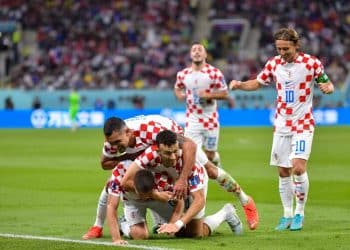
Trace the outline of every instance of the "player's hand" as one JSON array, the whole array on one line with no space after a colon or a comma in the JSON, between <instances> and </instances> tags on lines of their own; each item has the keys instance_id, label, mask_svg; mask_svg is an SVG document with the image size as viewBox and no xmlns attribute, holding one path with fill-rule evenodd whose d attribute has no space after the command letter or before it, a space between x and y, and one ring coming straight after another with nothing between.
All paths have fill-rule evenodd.
<instances>
[{"instance_id":1,"label":"player's hand","mask_svg":"<svg viewBox=\"0 0 350 250\"><path fill-rule=\"evenodd\" d=\"M322 93L326 94L330 94L334 91L334 87L332 83L322 83L318 85L320 90L321 90Z\"/></svg>"},{"instance_id":2,"label":"player's hand","mask_svg":"<svg viewBox=\"0 0 350 250\"><path fill-rule=\"evenodd\" d=\"M164 191L162 192L152 192L152 197L155 201L156 200L164 202L169 202L167 201L171 200L173 194L171 194L173 193L168 191Z\"/></svg>"},{"instance_id":3,"label":"player's hand","mask_svg":"<svg viewBox=\"0 0 350 250\"><path fill-rule=\"evenodd\" d=\"M173 196L172 198L179 200L186 198L187 194L187 188L188 190L187 182L181 178L176 181L173 192Z\"/></svg>"},{"instance_id":4,"label":"player's hand","mask_svg":"<svg viewBox=\"0 0 350 250\"><path fill-rule=\"evenodd\" d=\"M232 80L229 85L229 89L232 90L234 90L239 89L239 88L241 84L241 82L236 80Z\"/></svg>"},{"instance_id":5,"label":"player's hand","mask_svg":"<svg viewBox=\"0 0 350 250\"><path fill-rule=\"evenodd\" d=\"M160 234L168 234L173 235L179 231L181 229L179 228L173 223L168 223L170 224L162 224L157 231Z\"/></svg>"},{"instance_id":6,"label":"player's hand","mask_svg":"<svg viewBox=\"0 0 350 250\"><path fill-rule=\"evenodd\" d=\"M125 245L129 243L125 240L121 239L119 240L117 240L113 241L113 244L116 245Z\"/></svg>"}]
</instances>

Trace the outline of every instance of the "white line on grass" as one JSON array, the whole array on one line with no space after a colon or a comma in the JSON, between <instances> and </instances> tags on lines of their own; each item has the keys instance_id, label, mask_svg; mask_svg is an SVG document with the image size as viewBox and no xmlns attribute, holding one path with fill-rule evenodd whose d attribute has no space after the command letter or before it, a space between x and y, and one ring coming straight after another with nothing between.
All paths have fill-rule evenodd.
<instances>
[{"instance_id":1,"label":"white line on grass","mask_svg":"<svg viewBox=\"0 0 350 250\"><path fill-rule=\"evenodd\" d=\"M110 242L97 241L81 240L66 239L64 238L49 237L39 236L26 235L6 234L0 233L0 237L15 238L28 239L41 240L54 241L67 242L76 243L87 244L98 245L115 246L117 246ZM128 244L124 245L117 245L121 247L132 248L144 249L157 250L176 250L174 249L161 247L151 246L139 245L131 244Z\"/></svg>"}]
</instances>

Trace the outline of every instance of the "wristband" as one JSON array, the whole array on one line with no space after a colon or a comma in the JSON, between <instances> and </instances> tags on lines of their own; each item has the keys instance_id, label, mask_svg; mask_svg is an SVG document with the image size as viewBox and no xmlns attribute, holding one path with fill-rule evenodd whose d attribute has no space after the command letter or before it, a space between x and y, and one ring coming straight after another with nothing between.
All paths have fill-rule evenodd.
<instances>
[{"instance_id":1,"label":"wristband","mask_svg":"<svg viewBox=\"0 0 350 250\"><path fill-rule=\"evenodd\" d=\"M178 227L176 228L180 229L185 225L183 221L179 219L180 220L177 220L174 224Z\"/></svg>"}]
</instances>

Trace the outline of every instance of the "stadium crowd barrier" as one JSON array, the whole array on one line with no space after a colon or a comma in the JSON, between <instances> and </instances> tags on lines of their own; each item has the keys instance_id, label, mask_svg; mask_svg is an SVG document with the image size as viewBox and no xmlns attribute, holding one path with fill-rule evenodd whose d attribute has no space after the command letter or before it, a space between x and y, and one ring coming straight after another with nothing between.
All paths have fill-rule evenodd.
<instances>
[{"instance_id":1,"label":"stadium crowd barrier","mask_svg":"<svg viewBox=\"0 0 350 250\"><path fill-rule=\"evenodd\" d=\"M68 110L47 110L40 109L36 110L0 110L0 128L35 128L39 129L46 128L67 128L71 125ZM142 110L138 109L108 110L81 110L78 114L78 123L80 127L85 127L89 128L98 127L102 127L106 118L113 116L117 116L123 119L138 115L156 114L160 114L174 119L184 126L185 114L185 109L166 109L146 109ZM221 127L232 126L272 126L274 114L274 110L270 109L251 110L233 109L219 109ZM350 125L350 108L336 108L332 109L318 109L314 110L314 116L317 125Z\"/></svg>"}]
</instances>

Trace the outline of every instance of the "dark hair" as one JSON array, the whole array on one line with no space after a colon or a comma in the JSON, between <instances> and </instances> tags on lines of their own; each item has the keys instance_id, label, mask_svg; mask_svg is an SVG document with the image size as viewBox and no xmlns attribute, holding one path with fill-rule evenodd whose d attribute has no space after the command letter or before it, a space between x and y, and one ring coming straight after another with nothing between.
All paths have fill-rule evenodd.
<instances>
[{"instance_id":1,"label":"dark hair","mask_svg":"<svg viewBox=\"0 0 350 250\"><path fill-rule=\"evenodd\" d=\"M295 45L299 45L299 41L300 39L298 34L296 30L291 28L280 28L274 35L274 39L275 41L278 40L292 41L294 44Z\"/></svg>"},{"instance_id":2,"label":"dark hair","mask_svg":"<svg viewBox=\"0 0 350 250\"><path fill-rule=\"evenodd\" d=\"M156 137L156 142L158 146L161 144L163 144L167 146L171 146L175 144L176 144L177 140L177 134L174 132L170 130L165 130L160 132L159 132Z\"/></svg>"},{"instance_id":3,"label":"dark hair","mask_svg":"<svg viewBox=\"0 0 350 250\"><path fill-rule=\"evenodd\" d=\"M113 132L114 131L119 131L126 126L126 123L121 119L117 117L110 117L105 121L103 131L105 136L110 136Z\"/></svg>"},{"instance_id":4,"label":"dark hair","mask_svg":"<svg viewBox=\"0 0 350 250\"><path fill-rule=\"evenodd\" d=\"M150 171L142 169L142 170L137 171L134 178L134 183L136 191L140 193L146 193L151 192L155 184L154 177L152 173Z\"/></svg>"}]
</instances>

